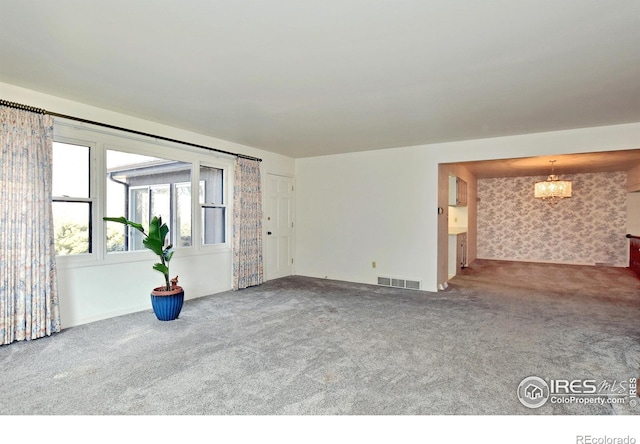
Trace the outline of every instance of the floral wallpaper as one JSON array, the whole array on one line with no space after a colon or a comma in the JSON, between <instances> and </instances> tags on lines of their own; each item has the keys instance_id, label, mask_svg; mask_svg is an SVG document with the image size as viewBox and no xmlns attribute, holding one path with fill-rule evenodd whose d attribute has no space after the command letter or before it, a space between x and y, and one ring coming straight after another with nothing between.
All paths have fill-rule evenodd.
<instances>
[{"instance_id":1,"label":"floral wallpaper","mask_svg":"<svg viewBox=\"0 0 640 444\"><path fill-rule=\"evenodd\" d=\"M622 172L561 175L559 179L572 181L573 197L562 200L555 206L533 196L535 181L546 180L545 176L478 179L478 258L505 260L515 260L594 265L598 263L623 267L627 266L626 210L626 173Z\"/></svg>"}]
</instances>

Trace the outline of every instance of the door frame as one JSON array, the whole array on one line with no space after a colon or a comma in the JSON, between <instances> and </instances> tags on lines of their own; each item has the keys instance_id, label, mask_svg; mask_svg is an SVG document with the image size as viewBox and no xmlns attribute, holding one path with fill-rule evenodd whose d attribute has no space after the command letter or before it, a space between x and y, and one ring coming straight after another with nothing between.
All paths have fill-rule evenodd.
<instances>
[{"instance_id":1,"label":"door frame","mask_svg":"<svg viewBox=\"0 0 640 444\"><path fill-rule=\"evenodd\" d=\"M292 228L292 232L290 240L291 244L290 245L292 258L295 257L295 246L296 242L295 229L296 220L295 213L295 176L289 174L276 172L266 172L264 182L264 189L265 191L263 197L264 210L263 217L263 238L264 280L267 281L275 278L269 276L268 267L266 262L269 257L269 248L267 240L267 217L270 212L269 203L268 188L269 176L276 176L290 179L293 188L291 194L291 219L294 225ZM295 258L290 267L291 275L295 275Z\"/></svg>"}]
</instances>

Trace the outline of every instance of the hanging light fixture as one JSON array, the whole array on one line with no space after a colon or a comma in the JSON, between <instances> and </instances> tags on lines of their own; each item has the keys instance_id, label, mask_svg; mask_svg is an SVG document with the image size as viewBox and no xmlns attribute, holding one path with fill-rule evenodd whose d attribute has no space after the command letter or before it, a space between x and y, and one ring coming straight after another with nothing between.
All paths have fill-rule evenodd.
<instances>
[{"instance_id":1,"label":"hanging light fixture","mask_svg":"<svg viewBox=\"0 0 640 444\"><path fill-rule=\"evenodd\" d=\"M563 180L559 180L557 176L554 173L554 166L555 160L551 160L551 173L545 181L540 181L535 183L534 197L543 199L554 205L562 199L571 197L572 193L572 186L571 181Z\"/></svg>"}]
</instances>

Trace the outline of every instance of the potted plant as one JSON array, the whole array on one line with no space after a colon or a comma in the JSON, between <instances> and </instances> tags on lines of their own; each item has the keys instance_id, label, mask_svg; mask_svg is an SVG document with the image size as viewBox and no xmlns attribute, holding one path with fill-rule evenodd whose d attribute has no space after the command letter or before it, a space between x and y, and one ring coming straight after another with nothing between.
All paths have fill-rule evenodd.
<instances>
[{"instance_id":1,"label":"potted plant","mask_svg":"<svg viewBox=\"0 0 640 444\"><path fill-rule=\"evenodd\" d=\"M144 235L143 244L146 248L152 251L160 258L160 262L153 265L153 269L162 273L165 281L165 285L154 288L151 294L152 307L157 318L162 321L167 321L174 320L179 316L184 300L184 292L182 287L178 286L178 277L171 279L169 277L169 263L174 253L172 245L165 240L169 230L168 226L162 222L162 218L154 216L149 225L149 233L145 232L144 228L141 224L128 220L124 217L104 217L104 221L116 222L133 228L139 231Z\"/></svg>"}]
</instances>

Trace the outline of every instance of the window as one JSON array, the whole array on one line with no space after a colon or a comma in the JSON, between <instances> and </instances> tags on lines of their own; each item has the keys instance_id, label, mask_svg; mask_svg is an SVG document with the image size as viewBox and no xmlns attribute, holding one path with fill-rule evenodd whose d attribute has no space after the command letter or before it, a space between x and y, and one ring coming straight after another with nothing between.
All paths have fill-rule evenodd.
<instances>
[{"instance_id":1,"label":"window","mask_svg":"<svg viewBox=\"0 0 640 444\"><path fill-rule=\"evenodd\" d=\"M78 255L92 253L92 203L90 180L90 156L91 150L89 146L85 146L59 142L53 142L52 197L52 206L54 227L55 249L57 255Z\"/></svg>"},{"instance_id":2,"label":"window","mask_svg":"<svg viewBox=\"0 0 640 444\"><path fill-rule=\"evenodd\" d=\"M205 245L225 243L226 235L226 208L224 194L224 169L205 166L200 166L200 175L201 187L204 187L204 191L200 193L201 221L202 219L202 243Z\"/></svg>"},{"instance_id":3,"label":"window","mask_svg":"<svg viewBox=\"0 0 640 444\"><path fill-rule=\"evenodd\" d=\"M151 219L155 216L161 217L170 229L169 234L172 244L177 247L187 247L192 245L191 190L191 163L177 161L111 150L107 150L107 215L111 217L123 216L128 219L141 224L147 230ZM118 224L107 223L107 252L144 250L143 235L135 229Z\"/></svg>"},{"instance_id":4,"label":"window","mask_svg":"<svg viewBox=\"0 0 640 444\"><path fill-rule=\"evenodd\" d=\"M159 215L169 228L169 240L176 249L182 249L186 255L229 249L227 186L227 170L233 166L232 160L216 159L207 155L135 138L123 137L117 134L64 122L56 122L54 126L52 201L56 253L64 267L82 266L96 261L125 262L136 252L146 250L142 243L144 236L136 230L117 223L103 222L103 217L125 217L142 225L147 231L151 218ZM126 252L133 254L114 254Z\"/></svg>"},{"instance_id":5,"label":"window","mask_svg":"<svg viewBox=\"0 0 640 444\"><path fill-rule=\"evenodd\" d=\"M177 235L175 246L180 247L190 246L192 242L191 240L192 232L191 226L192 222L192 214L191 183L176 183L173 188L175 207L176 205L175 213L176 217L175 224Z\"/></svg>"}]
</instances>

